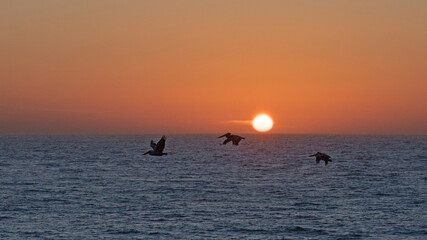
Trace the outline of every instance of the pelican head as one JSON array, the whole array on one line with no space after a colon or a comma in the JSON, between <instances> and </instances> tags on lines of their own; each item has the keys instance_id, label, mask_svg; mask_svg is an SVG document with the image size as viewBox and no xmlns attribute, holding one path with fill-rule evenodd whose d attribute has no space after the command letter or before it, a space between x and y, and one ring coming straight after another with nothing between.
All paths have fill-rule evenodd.
<instances>
[{"instance_id":1,"label":"pelican head","mask_svg":"<svg viewBox=\"0 0 427 240\"><path fill-rule=\"evenodd\" d=\"M316 157L322 153L318 152L315 154L309 156L311 157L316 156Z\"/></svg>"},{"instance_id":2,"label":"pelican head","mask_svg":"<svg viewBox=\"0 0 427 240\"><path fill-rule=\"evenodd\" d=\"M231 135L231 133L227 133L223 135L217 138L227 137L228 139Z\"/></svg>"}]
</instances>

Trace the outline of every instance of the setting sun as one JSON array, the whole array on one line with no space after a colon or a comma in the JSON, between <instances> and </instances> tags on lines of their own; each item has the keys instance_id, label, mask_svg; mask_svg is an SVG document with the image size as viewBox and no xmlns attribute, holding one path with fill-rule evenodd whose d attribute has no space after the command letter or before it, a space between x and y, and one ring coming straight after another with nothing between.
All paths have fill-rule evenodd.
<instances>
[{"instance_id":1,"label":"setting sun","mask_svg":"<svg viewBox=\"0 0 427 240\"><path fill-rule=\"evenodd\" d=\"M262 132L266 132L271 130L273 126L273 121L271 117L266 114L259 114L253 119L252 124L253 128L257 131Z\"/></svg>"}]
</instances>

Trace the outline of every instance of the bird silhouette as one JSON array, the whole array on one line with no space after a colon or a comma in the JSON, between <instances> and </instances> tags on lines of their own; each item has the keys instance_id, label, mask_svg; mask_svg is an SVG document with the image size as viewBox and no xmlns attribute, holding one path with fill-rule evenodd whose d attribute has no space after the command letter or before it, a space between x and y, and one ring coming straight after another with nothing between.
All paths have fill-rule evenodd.
<instances>
[{"instance_id":1,"label":"bird silhouette","mask_svg":"<svg viewBox=\"0 0 427 240\"><path fill-rule=\"evenodd\" d=\"M167 153L163 153L165 146L166 136L162 136L162 137L156 144L152 139L150 145L153 149L154 150L147 151L147 152L142 155L144 155L148 154L154 156L160 156L167 155Z\"/></svg>"},{"instance_id":2,"label":"bird silhouette","mask_svg":"<svg viewBox=\"0 0 427 240\"><path fill-rule=\"evenodd\" d=\"M227 137L226 138L226 140L224 140L223 145L224 145L231 141L232 143L234 143L232 144L237 146L242 139L246 139L245 138L237 135L232 135L231 133L227 133L217 138Z\"/></svg>"},{"instance_id":3,"label":"bird silhouette","mask_svg":"<svg viewBox=\"0 0 427 240\"><path fill-rule=\"evenodd\" d=\"M322 160L325 161L325 165L329 164L328 163L328 162L332 162L331 157L329 155L319 152L318 152L315 154L309 156L311 157L315 156L316 158L316 163L318 163Z\"/></svg>"}]
</instances>

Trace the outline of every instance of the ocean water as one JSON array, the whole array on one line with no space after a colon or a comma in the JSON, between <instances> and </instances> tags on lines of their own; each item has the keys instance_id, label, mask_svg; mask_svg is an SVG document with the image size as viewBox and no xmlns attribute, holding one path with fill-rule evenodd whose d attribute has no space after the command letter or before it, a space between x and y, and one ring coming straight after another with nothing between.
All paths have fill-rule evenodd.
<instances>
[{"instance_id":1,"label":"ocean water","mask_svg":"<svg viewBox=\"0 0 427 240\"><path fill-rule=\"evenodd\" d=\"M159 140L159 135L0 135L0 239L427 239L427 136L352 136L330 135L246 135L240 146L222 145L216 135L169 135L165 150L169 155L161 157L141 155L148 150L150 139ZM319 151L332 155L333 161L326 166L322 162L318 164L309 155Z\"/></svg>"}]
</instances>

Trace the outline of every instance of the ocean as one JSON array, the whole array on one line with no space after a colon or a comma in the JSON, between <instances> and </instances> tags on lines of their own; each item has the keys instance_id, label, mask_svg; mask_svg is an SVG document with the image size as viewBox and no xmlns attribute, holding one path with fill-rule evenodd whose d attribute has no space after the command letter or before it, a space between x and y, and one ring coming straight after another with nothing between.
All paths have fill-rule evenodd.
<instances>
[{"instance_id":1,"label":"ocean","mask_svg":"<svg viewBox=\"0 0 427 240\"><path fill-rule=\"evenodd\" d=\"M319 135L279 135L247 134L239 146L223 145L219 135L167 135L166 148L167 156L157 157L142 154L150 149L149 140L157 141L162 135L0 135L0 239L427 239L427 136ZM319 151L326 153L334 160L326 166L323 162L317 164L311 155Z\"/></svg>"}]
</instances>

